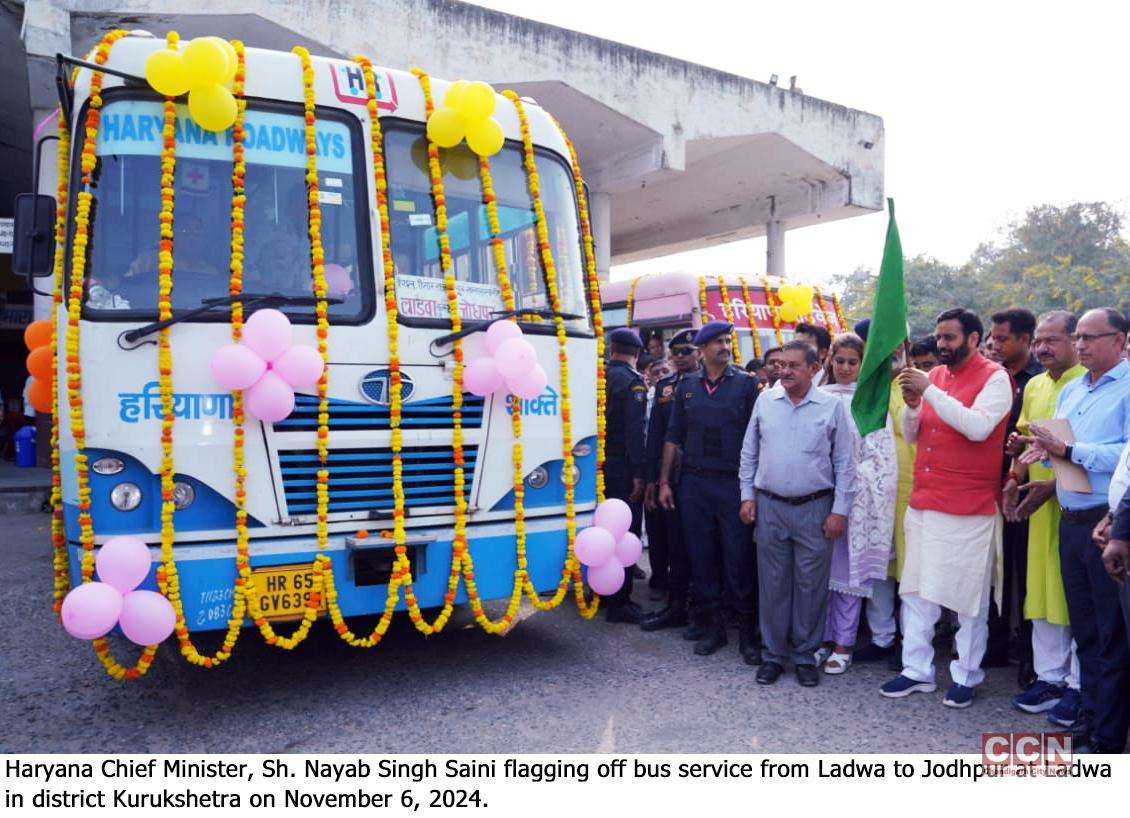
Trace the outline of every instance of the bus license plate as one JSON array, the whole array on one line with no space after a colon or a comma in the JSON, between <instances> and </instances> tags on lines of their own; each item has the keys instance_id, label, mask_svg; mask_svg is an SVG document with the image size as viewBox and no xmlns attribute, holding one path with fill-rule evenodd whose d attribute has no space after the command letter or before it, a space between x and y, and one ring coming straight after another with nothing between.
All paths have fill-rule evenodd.
<instances>
[{"instance_id":1,"label":"bus license plate","mask_svg":"<svg viewBox=\"0 0 1130 818\"><path fill-rule=\"evenodd\" d=\"M269 619L297 619L302 617L310 594L315 585L315 572L309 564L293 565L271 566L253 569L255 594L263 617ZM318 609L320 613L326 611L325 596L323 592Z\"/></svg>"}]
</instances>

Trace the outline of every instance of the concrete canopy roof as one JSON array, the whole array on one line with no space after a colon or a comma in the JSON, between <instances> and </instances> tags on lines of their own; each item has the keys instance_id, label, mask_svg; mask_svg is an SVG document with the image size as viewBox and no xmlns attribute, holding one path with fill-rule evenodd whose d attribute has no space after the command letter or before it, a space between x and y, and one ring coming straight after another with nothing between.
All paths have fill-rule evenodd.
<instances>
[{"instance_id":1,"label":"concrete canopy roof","mask_svg":"<svg viewBox=\"0 0 1130 818\"><path fill-rule=\"evenodd\" d=\"M882 209L884 136L882 118L775 86L607 40L449 0L294 0L212 0L205 7L182 0L27 0L26 42L30 58L53 56L55 50L83 51L93 44L96 33L112 27L144 28L158 34L175 27L186 37L206 33L241 37L250 45L277 49L303 43L315 53L344 56L362 52L390 68L420 65L438 77L482 79L533 98L560 121L575 141L586 180L594 194L594 216L598 229L611 231L597 239L616 264L765 234L769 221L789 229Z\"/></svg>"}]
</instances>

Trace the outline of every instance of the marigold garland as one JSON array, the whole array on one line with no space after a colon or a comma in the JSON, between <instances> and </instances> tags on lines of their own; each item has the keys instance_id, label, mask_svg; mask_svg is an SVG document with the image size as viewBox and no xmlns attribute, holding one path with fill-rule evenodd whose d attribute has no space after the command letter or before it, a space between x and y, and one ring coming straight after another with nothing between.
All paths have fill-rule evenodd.
<instances>
[{"instance_id":1,"label":"marigold garland","mask_svg":"<svg viewBox=\"0 0 1130 818\"><path fill-rule=\"evenodd\" d=\"M819 286L814 286L814 293L816 297L819 309L824 317L826 325L830 332L834 335L833 326L833 320L834 314L828 310L826 301Z\"/></svg>"},{"instance_id":2,"label":"marigold garland","mask_svg":"<svg viewBox=\"0 0 1130 818\"><path fill-rule=\"evenodd\" d=\"M556 269L549 237L547 220L541 195L540 182L529 124L523 102L516 92L508 90L502 94L514 104L519 121L528 188L535 215L538 243L552 309L555 314L554 323L558 342L559 386L561 405L563 468L566 503L567 558L557 590L550 600L542 600L531 582L527 582L527 595L533 605L538 608L555 607L566 594L570 575L573 579L575 599L583 617L590 618L595 615L599 597L594 605L586 602L580 565L575 555L576 519L574 474L575 464L572 449L572 411L568 369L567 336L564 319L560 315L562 309Z\"/></svg>"},{"instance_id":3,"label":"marigold garland","mask_svg":"<svg viewBox=\"0 0 1130 818\"><path fill-rule=\"evenodd\" d=\"M80 161L82 189L76 196L75 225L72 243L71 276L67 302L66 359L67 389L72 435L75 447L75 463L80 544L83 550L81 572L83 583L92 581L95 568L94 537L89 476L89 459L86 453L86 435L82 391L80 329L82 306L86 283L90 219L93 197L90 190L97 165L96 147L102 97L103 72L95 70L92 74ZM108 641L103 637L92 641L93 649L109 675L117 680L138 678L149 670L158 646L144 647L135 664L129 667L122 665L111 655ZM123 30L114 30L104 37L94 51L93 62L103 66L109 57L113 44L128 34Z\"/></svg>"},{"instance_id":4,"label":"marigold garland","mask_svg":"<svg viewBox=\"0 0 1130 818\"><path fill-rule=\"evenodd\" d=\"M585 269L596 344L597 441L596 462L596 501L599 505L605 498L605 484L603 472L606 455L606 377L604 356L605 350L604 328L595 250L588 199L577 153L573 143L558 121L553 119L570 155L575 191L577 197L585 256ZM636 279L629 290L633 296Z\"/></svg>"},{"instance_id":5,"label":"marigold garland","mask_svg":"<svg viewBox=\"0 0 1130 818\"><path fill-rule=\"evenodd\" d=\"M70 571L63 513L61 467L59 444L58 315L63 299L69 180L70 127L61 109L57 118L58 143L57 148L57 201L55 227L54 274L54 286L52 296L51 323L52 376L53 380L50 443L52 478L50 504L52 509L51 532L53 548L53 568L54 572L53 609L57 616L61 614L62 601L70 588Z\"/></svg>"},{"instance_id":6,"label":"marigold garland","mask_svg":"<svg viewBox=\"0 0 1130 818\"><path fill-rule=\"evenodd\" d=\"M229 659L241 632L246 610L245 583L250 571L246 503L246 471L244 459L244 415L242 390L233 393L233 470L235 479L236 577L234 582L232 610L221 646L210 656L201 654L192 641L185 618L178 573L174 560L171 511L167 524L162 508L162 564L158 571L159 584L172 603L176 619L174 630L183 656L189 663L210 669ZM230 208L230 275L229 292L233 297L242 294L245 189L244 122L246 102L243 96L246 68L243 42L236 40L231 43L238 59L232 89L237 105L237 113L232 128L232 196ZM163 137L171 160L175 133L175 108L170 97L166 102ZM242 302L234 301L231 306L232 339L237 343L242 336L243 316ZM166 492L166 483L172 484L172 455L170 439L166 479L165 456L162 461L163 501L171 502L171 489ZM165 241L165 213L166 189L162 187L162 241ZM159 354L165 357L168 340L159 336ZM172 215L172 185L167 190L170 220ZM160 303L161 310L171 312L171 304ZM172 412L163 408L166 418L171 418ZM171 241L171 220L168 224ZM165 281L160 286L164 292ZM170 172L176 169L170 164Z\"/></svg>"},{"instance_id":7,"label":"marigold garland","mask_svg":"<svg viewBox=\"0 0 1130 818\"><path fill-rule=\"evenodd\" d=\"M644 276L639 276L630 282L626 298L625 305L626 314L625 325L630 328L633 325L636 291L639 281Z\"/></svg>"},{"instance_id":8,"label":"marigold garland","mask_svg":"<svg viewBox=\"0 0 1130 818\"><path fill-rule=\"evenodd\" d=\"M842 309L841 302L838 295L834 294L832 296L833 306L841 331L845 331L847 327L846 317L845 317Z\"/></svg>"},{"instance_id":9,"label":"marigold garland","mask_svg":"<svg viewBox=\"0 0 1130 818\"><path fill-rule=\"evenodd\" d=\"M700 323L705 324L710 320L707 305L707 285L705 275L700 275L697 280L698 286L698 295L700 310Z\"/></svg>"},{"instance_id":10,"label":"marigold garland","mask_svg":"<svg viewBox=\"0 0 1130 818\"><path fill-rule=\"evenodd\" d=\"M781 320L779 312L779 305L774 303L774 296L772 292L768 275L764 275L762 280L766 298L767 305L769 308L776 339L778 346L783 345L784 341L781 326Z\"/></svg>"},{"instance_id":11,"label":"marigold garland","mask_svg":"<svg viewBox=\"0 0 1130 818\"><path fill-rule=\"evenodd\" d=\"M762 347L755 315L749 289L748 283L744 276L737 277L741 287L742 298L747 315L751 333L754 357L760 360L762 357Z\"/></svg>"},{"instance_id":12,"label":"marigold garland","mask_svg":"<svg viewBox=\"0 0 1130 818\"><path fill-rule=\"evenodd\" d=\"M732 306L729 301L729 296L724 276L717 274L716 279L719 286L722 309L726 321L733 325L734 323L734 316ZM742 362L742 358L738 334L736 326L731 334L731 341L733 360L736 365L741 366Z\"/></svg>"}]
</instances>

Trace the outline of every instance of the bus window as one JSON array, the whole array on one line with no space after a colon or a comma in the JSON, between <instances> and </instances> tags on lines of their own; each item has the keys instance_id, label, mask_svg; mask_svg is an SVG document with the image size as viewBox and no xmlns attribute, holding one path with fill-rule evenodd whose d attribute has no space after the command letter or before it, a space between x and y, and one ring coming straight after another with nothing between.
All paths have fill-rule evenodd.
<instances>
[{"instance_id":1,"label":"bus window","mask_svg":"<svg viewBox=\"0 0 1130 818\"><path fill-rule=\"evenodd\" d=\"M390 191L391 246L396 272L398 309L404 318L448 322L447 299L443 281L423 126L392 122L385 127L385 151ZM448 219L447 230L463 320L487 320L504 307L490 237L490 227L480 181L478 159L464 144L440 151ZM501 152L490 158L491 175L498 207L500 232L509 276L518 308L547 309L551 306L544 269L538 247L533 206L528 192L521 145L507 143ZM587 316L583 321L569 322L570 329L583 330L589 328L580 238L572 174L565 165L540 151L536 158L563 312Z\"/></svg>"},{"instance_id":2,"label":"bus window","mask_svg":"<svg viewBox=\"0 0 1130 818\"><path fill-rule=\"evenodd\" d=\"M152 318L156 316L160 193L160 149L163 118L162 103L136 99L109 101L102 110L98 139L99 167L91 189L94 199L85 308L92 317ZM249 106L245 118L244 292L307 296L313 293L305 177L305 135L302 115ZM177 158L175 171L173 305L175 313L198 307L203 298L227 296L230 282L231 132L213 133L202 130L189 119L185 105L177 105ZM353 137L344 121L320 118L317 123L319 194L328 294L344 301L330 306L331 321L361 321L367 303L372 303L370 265L362 254L356 200L364 195L365 185L355 186ZM312 318L311 307L282 307L298 320Z\"/></svg>"}]
</instances>

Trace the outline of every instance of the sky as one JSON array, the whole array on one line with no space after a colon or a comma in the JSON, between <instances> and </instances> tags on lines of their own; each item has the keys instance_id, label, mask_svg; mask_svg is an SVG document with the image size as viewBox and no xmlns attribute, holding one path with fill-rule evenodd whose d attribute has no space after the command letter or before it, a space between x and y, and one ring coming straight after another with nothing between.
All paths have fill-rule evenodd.
<instances>
[{"instance_id":1,"label":"sky","mask_svg":"<svg viewBox=\"0 0 1130 818\"><path fill-rule=\"evenodd\" d=\"M973 250L1036 204L1106 200L1125 212L1130 209L1130 106L1127 101L1126 31L1130 30L1130 3L1079 1L1068 3L954 0L946 4L811 2L788 3L645 0L481 0L475 4L635 46L762 81L777 73L784 84L793 73L806 94L882 116L885 124L885 194L894 198L905 255L924 253L957 265L967 260ZM784 263L789 278L819 283L862 266L878 269L886 226L886 216L878 213L787 232ZM765 239L753 239L611 268L613 279L671 270L695 272L764 272Z\"/></svg>"}]
</instances>

